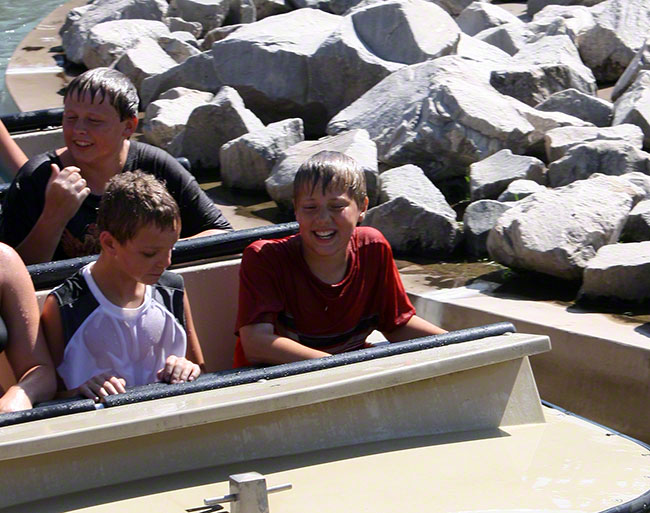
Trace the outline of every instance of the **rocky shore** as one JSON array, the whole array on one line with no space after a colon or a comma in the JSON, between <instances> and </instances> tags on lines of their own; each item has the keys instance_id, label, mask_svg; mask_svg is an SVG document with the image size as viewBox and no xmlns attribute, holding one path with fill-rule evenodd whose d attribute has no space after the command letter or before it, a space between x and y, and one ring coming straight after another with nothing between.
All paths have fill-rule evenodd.
<instances>
[{"instance_id":1,"label":"rocky shore","mask_svg":"<svg viewBox=\"0 0 650 513\"><path fill-rule=\"evenodd\" d=\"M144 110L145 140L191 160L194 169L220 176L226 186L247 191L266 191L281 208L290 209L291 183L300 161L322 148L341 150L358 160L365 169L372 206L364 222L382 230L397 253L442 257L461 254L489 257L505 265L582 283L579 297L645 301L650 295L650 176L650 51L644 39L650 28L650 0L529 0L521 17L493 2L456 0L172 0L97 0L70 12L60 33L67 60L90 67L113 66L127 74L138 87ZM597 97L597 88L614 84L610 101Z\"/></svg>"}]
</instances>

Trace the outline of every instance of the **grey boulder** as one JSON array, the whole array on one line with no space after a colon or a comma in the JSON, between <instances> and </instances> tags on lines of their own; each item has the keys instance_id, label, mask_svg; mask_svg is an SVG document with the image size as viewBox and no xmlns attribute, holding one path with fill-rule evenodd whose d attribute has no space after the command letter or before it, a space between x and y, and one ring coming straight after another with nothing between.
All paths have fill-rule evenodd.
<instances>
[{"instance_id":1,"label":"grey boulder","mask_svg":"<svg viewBox=\"0 0 650 513\"><path fill-rule=\"evenodd\" d=\"M303 141L288 148L278 160L272 170L271 174L265 181L266 190L279 207L285 210L293 210L293 181L298 169L303 162L315 154L323 150L338 151L356 160L363 170L366 181L367 191L371 206L377 202L378 172L376 146L364 130L353 130L348 132L334 136L327 136L315 141Z\"/></svg>"},{"instance_id":2,"label":"grey boulder","mask_svg":"<svg viewBox=\"0 0 650 513\"><path fill-rule=\"evenodd\" d=\"M650 297L650 240L645 242L606 245L599 249L594 258L590 260L584 270L582 285L577 297L583 300L616 300L628 303L647 301Z\"/></svg>"},{"instance_id":3,"label":"grey boulder","mask_svg":"<svg viewBox=\"0 0 650 513\"><path fill-rule=\"evenodd\" d=\"M546 189L546 187L532 180L526 179L519 179L510 183L504 192L500 194L497 200L500 202L509 202L518 201L533 194Z\"/></svg>"},{"instance_id":4,"label":"grey boulder","mask_svg":"<svg viewBox=\"0 0 650 513\"><path fill-rule=\"evenodd\" d=\"M517 155L513 154L509 149L504 149L470 166L470 196L472 201L483 199L497 199L506 189L511 182L521 179L528 179L543 184L546 180L546 168L543 162L534 157Z\"/></svg>"},{"instance_id":5,"label":"grey boulder","mask_svg":"<svg viewBox=\"0 0 650 513\"><path fill-rule=\"evenodd\" d=\"M596 173L617 176L633 172L639 172L646 173L650 172L650 154L638 149L624 141L614 141L599 140L570 147L565 156L551 163L548 169L548 178L550 187L561 187L577 180L583 180Z\"/></svg>"},{"instance_id":6,"label":"grey boulder","mask_svg":"<svg viewBox=\"0 0 650 513\"><path fill-rule=\"evenodd\" d=\"M166 53L156 41L148 37L138 40L136 44L122 55L115 64L115 68L125 74L135 86L139 90L144 79L154 74L160 73L176 65L176 61Z\"/></svg>"},{"instance_id":7,"label":"grey boulder","mask_svg":"<svg viewBox=\"0 0 650 513\"><path fill-rule=\"evenodd\" d=\"M151 103L146 109L143 121L143 135L148 142L162 148L166 148L169 143L184 129L192 112L196 107L209 103L215 96L211 93L178 87L167 91L156 101Z\"/></svg>"},{"instance_id":8,"label":"grey boulder","mask_svg":"<svg viewBox=\"0 0 650 513\"><path fill-rule=\"evenodd\" d=\"M592 95L570 88L553 94L543 101L535 106L536 109L548 112L559 112L576 117L593 124L598 127L607 127L611 125L613 116L613 107L612 103Z\"/></svg>"},{"instance_id":9,"label":"grey boulder","mask_svg":"<svg viewBox=\"0 0 650 513\"><path fill-rule=\"evenodd\" d=\"M559 127L548 131L545 136L545 148L548 161L552 162L565 156L568 150L572 147L580 144L589 143L593 141L618 141L625 142L637 149L642 149L643 143L643 133L641 129L635 125L629 124L624 124L613 127Z\"/></svg>"},{"instance_id":10,"label":"grey boulder","mask_svg":"<svg viewBox=\"0 0 650 513\"><path fill-rule=\"evenodd\" d=\"M650 200L645 199L636 204L630 213L624 228L622 238L627 241L641 242L642 241L650 241Z\"/></svg>"},{"instance_id":11,"label":"grey boulder","mask_svg":"<svg viewBox=\"0 0 650 513\"><path fill-rule=\"evenodd\" d=\"M427 178L421 169L412 165L406 165L381 173L379 198L380 204L367 212L363 224L374 227L381 231L396 252L401 253L431 255L441 255L451 253L462 238L456 219L455 212L446 201L443 195Z\"/></svg>"},{"instance_id":12,"label":"grey boulder","mask_svg":"<svg viewBox=\"0 0 650 513\"><path fill-rule=\"evenodd\" d=\"M614 107L613 125L626 124L633 124L640 127L644 135L644 147L650 148L650 71L640 71L636 79L616 101Z\"/></svg>"},{"instance_id":13,"label":"grey boulder","mask_svg":"<svg viewBox=\"0 0 650 513\"><path fill-rule=\"evenodd\" d=\"M473 36L484 30L498 26L507 23L524 24L521 20L502 7L485 2L473 2L464 9L456 19L456 23L465 34Z\"/></svg>"},{"instance_id":14,"label":"grey boulder","mask_svg":"<svg viewBox=\"0 0 650 513\"><path fill-rule=\"evenodd\" d=\"M94 2L72 9L68 14L65 22L60 30L63 48L66 54L67 59L78 64L83 63L85 45L89 32L95 25L109 21L124 19L133 19L162 21L166 15L169 7L166 0L95 0Z\"/></svg>"},{"instance_id":15,"label":"grey boulder","mask_svg":"<svg viewBox=\"0 0 650 513\"><path fill-rule=\"evenodd\" d=\"M511 208L512 204L489 199L472 202L466 209L463 218L463 224L465 247L469 254L475 256L483 256L487 254L487 238L490 231L496 224L499 218L503 213Z\"/></svg>"},{"instance_id":16,"label":"grey boulder","mask_svg":"<svg viewBox=\"0 0 650 513\"><path fill-rule=\"evenodd\" d=\"M223 145L220 150L221 177L226 186L243 190L260 191L265 191L265 180L269 177L274 166L285 150L304 140L302 119L294 118L270 124L264 128L247 133Z\"/></svg>"},{"instance_id":17,"label":"grey boulder","mask_svg":"<svg viewBox=\"0 0 650 513\"><path fill-rule=\"evenodd\" d=\"M161 37L170 35L169 28L163 23L158 21L125 19L105 22L97 25L90 30L84 46L83 55L83 63L89 68L109 66L129 49L135 46L140 39L150 38L156 41Z\"/></svg>"},{"instance_id":18,"label":"grey boulder","mask_svg":"<svg viewBox=\"0 0 650 513\"><path fill-rule=\"evenodd\" d=\"M645 39L650 31L650 0L607 0L591 8L595 23L594 27L586 33L580 46L581 55L585 64L590 67L599 82L614 82L618 80L643 44Z\"/></svg>"},{"instance_id":19,"label":"grey boulder","mask_svg":"<svg viewBox=\"0 0 650 513\"><path fill-rule=\"evenodd\" d=\"M513 58L513 66L502 70L496 70L492 72L490 82L500 92L513 97L533 107L555 93L569 88L573 88L593 96L596 92L596 81L591 71L582 63L579 53L572 40L566 34L557 36L548 36L523 46Z\"/></svg>"},{"instance_id":20,"label":"grey boulder","mask_svg":"<svg viewBox=\"0 0 650 513\"><path fill-rule=\"evenodd\" d=\"M202 170L213 170L219 167L219 150L223 144L245 133L263 128L263 124L251 111L246 108L242 99L234 88L225 86L215 96L211 102L196 107L189 116L185 129L176 136L167 149L176 157L182 156L188 158L193 167Z\"/></svg>"},{"instance_id":21,"label":"grey boulder","mask_svg":"<svg viewBox=\"0 0 650 513\"><path fill-rule=\"evenodd\" d=\"M392 167L410 163L420 166L434 183L451 176L465 175L469 165L504 149L521 154L542 141L545 132L559 126L586 125L583 121L563 114L538 111L514 99L501 94L490 85L489 76L494 64L477 62L457 56L447 56L403 68L390 75L333 118L328 125L328 133L334 134L353 129L365 129L377 144L379 160Z\"/></svg>"},{"instance_id":22,"label":"grey boulder","mask_svg":"<svg viewBox=\"0 0 650 513\"><path fill-rule=\"evenodd\" d=\"M597 175L590 179L578 181L564 187L538 192L514 204L512 208L503 214L489 234L487 246L491 258L507 266L531 270L570 280L577 280L581 278L583 270L601 247L618 240L629 213L636 203L644 197L644 192L621 177ZM552 214L552 222L548 221Z\"/></svg>"}]
</instances>

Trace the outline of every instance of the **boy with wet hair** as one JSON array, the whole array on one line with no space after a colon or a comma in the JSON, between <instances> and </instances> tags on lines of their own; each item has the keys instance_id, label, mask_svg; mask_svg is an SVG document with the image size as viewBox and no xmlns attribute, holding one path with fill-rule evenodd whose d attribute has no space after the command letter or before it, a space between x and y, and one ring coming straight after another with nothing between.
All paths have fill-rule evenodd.
<instances>
[{"instance_id":1,"label":"boy with wet hair","mask_svg":"<svg viewBox=\"0 0 650 513\"><path fill-rule=\"evenodd\" d=\"M354 160L339 152L323 151L313 156L301 165L294 180L294 207L300 233L283 239L257 241L247 247L243 255L240 272L239 310L236 328L238 336L234 362L236 367L258 364L274 364L321 357L365 347L366 337L377 328L392 342L446 332L440 328L418 317L404 290L387 241L376 228L356 226L362 220L368 205L363 171Z\"/></svg>"},{"instance_id":2,"label":"boy with wet hair","mask_svg":"<svg viewBox=\"0 0 650 513\"><path fill-rule=\"evenodd\" d=\"M181 219L177 204L162 184L152 176L138 171L121 173L110 180L101 202L97 219L101 251L97 261L87 265L51 293L46 300L41 318L48 345L59 376L67 389L98 401L105 396L124 392L126 387L161 381L176 383L193 380L200 375L203 358L192 320L189 303L184 290L182 277L165 270L171 264L171 251L181 232Z\"/></svg>"},{"instance_id":3,"label":"boy with wet hair","mask_svg":"<svg viewBox=\"0 0 650 513\"><path fill-rule=\"evenodd\" d=\"M207 235L231 229L230 224L201 189L195 179L178 161L162 150L130 139L138 124L138 97L136 89L126 76L114 69L96 68L79 75L67 87L64 100L63 133L66 146L31 158L19 171L3 202L3 214L0 224L0 238L15 248L27 264L94 254L99 251L99 233L96 222L97 209L109 179L120 172L140 169L163 181L180 208L183 228L181 238Z\"/></svg>"}]
</instances>

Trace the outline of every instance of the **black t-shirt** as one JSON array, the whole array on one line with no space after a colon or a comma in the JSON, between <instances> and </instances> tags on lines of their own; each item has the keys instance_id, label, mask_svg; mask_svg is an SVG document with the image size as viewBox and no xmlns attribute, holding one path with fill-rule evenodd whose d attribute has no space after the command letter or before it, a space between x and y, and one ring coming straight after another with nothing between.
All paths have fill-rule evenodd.
<instances>
[{"instance_id":1,"label":"black t-shirt","mask_svg":"<svg viewBox=\"0 0 650 513\"><path fill-rule=\"evenodd\" d=\"M168 190L178 204L181 214L182 225L181 238L188 237L209 229L228 229L232 228L221 212L200 188L196 180L177 160L161 149L132 140L123 171L133 171L138 169L151 174L165 183ZM51 174L51 164L54 163L63 168L60 160L54 151L32 157L20 170L8 191L2 204L2 218L0 222L0 235L5 243L15 247L22 242L35 225L43 210L45 201L45 190ZM83 256L100 252L99 235L96 225L97 210L102 196L90 194L86 199L66 227L54 255L54 260Z\"/></svg>"}]
</instances>

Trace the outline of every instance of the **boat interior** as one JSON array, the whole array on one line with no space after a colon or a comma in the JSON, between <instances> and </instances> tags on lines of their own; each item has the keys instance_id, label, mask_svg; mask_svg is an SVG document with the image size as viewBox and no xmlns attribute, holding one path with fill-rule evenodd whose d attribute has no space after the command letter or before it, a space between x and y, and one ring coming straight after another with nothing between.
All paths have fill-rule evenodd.
<instances>
[{"instance_id":1,"label":"boat interior","mask_svg":"<svg viewBox=\"0 0 650 513\"><path fill-rule=\"evenodd\" d=\"M386 353L398 343L361 351L383 351L388 356L348 361L341 365L292 374L292 368L271 367L269 373L237 386L211 389L0 427L0 504L7 512L46 511L217 511L221 506L204 506L204 499L228 492L229 475L259 471L271 486L291 482L293 489L269 496L270 509L283 512L326 511L483 511L608 511L613 507L638 501L650 488L650 451L646 446L557 409L542 406L528 357L550 350L550 340L547 336L516 333L507 328L503 334L405 353ZM237 307L239 258L230 256L177 269L184 277L209 372L229 370L235 341L233 328ZM47 289L37 292L43 302Z\"/></svg>"}]
</instances>

